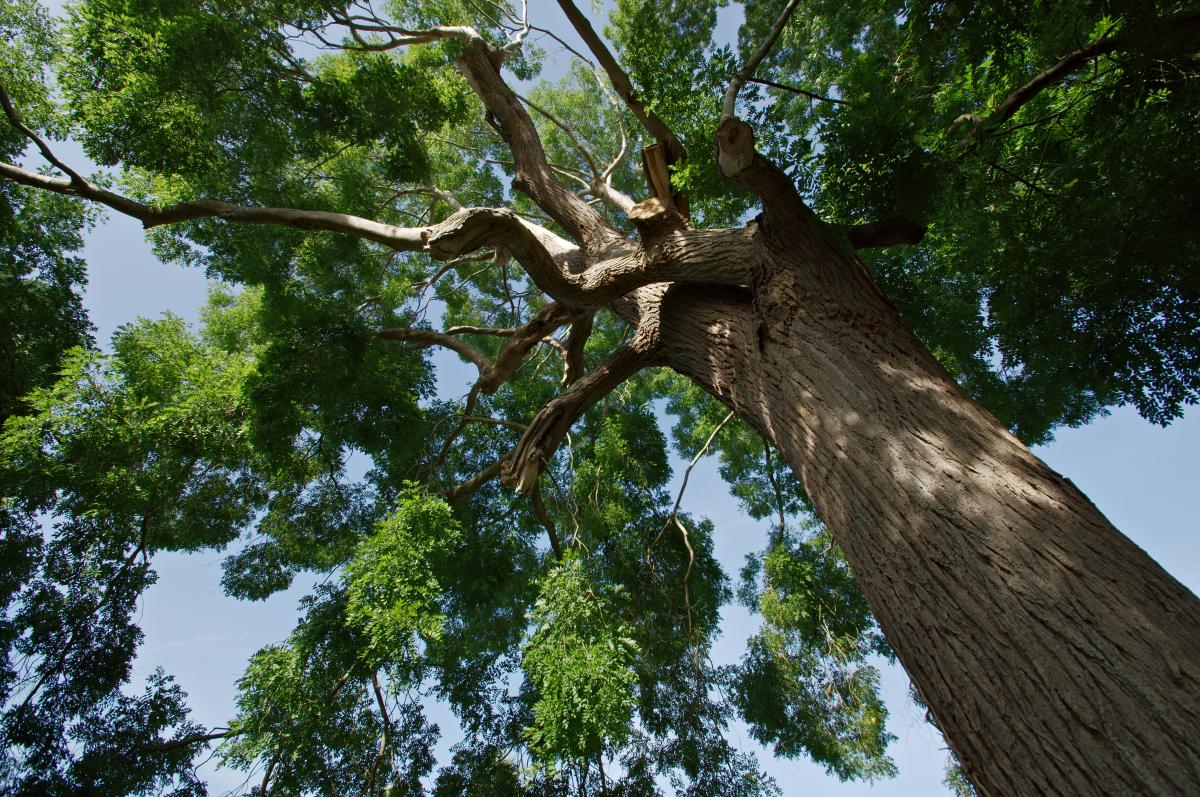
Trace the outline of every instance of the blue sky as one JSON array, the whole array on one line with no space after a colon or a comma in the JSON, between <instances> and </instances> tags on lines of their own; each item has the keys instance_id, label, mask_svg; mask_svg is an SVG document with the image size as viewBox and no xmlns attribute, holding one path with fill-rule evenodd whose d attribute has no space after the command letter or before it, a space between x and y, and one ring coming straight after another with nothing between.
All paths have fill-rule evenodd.
<instances>
[{"instance_id":1,"label":"blue sky","mask_svg":"<svg viewBox=\"0 0 1200 797\"><path fill-rule=\"evenodd\" d=\"M1060 431L1056 442L1036 452L1090 496L1108 518L1193 591L1200 591L1200 502L1195 460L1200 447L1200 413L1194 413L1165 430L1146 423L1130 410L1121 409L1085 428ZM175 674L190 696L196 719L210 725L223 725L232 715L233 685L251 654L264 644L282 640L291 629L301 589L296 588L262 603L233 602L224 597L219 586L221 554L165 555L155 559L161 580L143 599L141 620L146 633L133 688L155 665ZM85 299L100 341L106 343L116 326L139 316L156 316L167 309L191 320L207 293L203 273L155 263L137 222L114 217L88 237L86 249L90 280ZM928 795L942 793L943 744L906 696L907 680L897 666L885 669L884 682L891 712L890 729L898 738L891 749L901 773L897 779L874 785L841 784L808 762L775 761L750 740L744 729L735 729L737 741L759 753L760 760L788 794L815 793L835 795ZM685 510L712 518L717 528L717 553L730 573L735 575L745 554L763 546L764 527L742 515L708 459L695 470L684 501ZM716 659L738 658L744 638L753 631L753 620L737 606L726 609L725 637L717 646ZM243 782L240 773L212 772L213 794L220 794ZM444 359L448 394L456 382L465 387L470 375L451 359ZM534 4L533 18L562 31L557 14ZM63 144L59 154L82 168L78 149ZM432 712L452 742L445 713Z\"/></svg>"}]
</instances>

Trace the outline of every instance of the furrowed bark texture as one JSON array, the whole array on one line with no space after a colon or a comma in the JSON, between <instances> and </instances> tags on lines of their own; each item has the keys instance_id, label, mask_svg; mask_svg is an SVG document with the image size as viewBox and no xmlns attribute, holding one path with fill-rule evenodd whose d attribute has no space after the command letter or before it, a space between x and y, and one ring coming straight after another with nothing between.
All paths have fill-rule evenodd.
<instances>
[{"instance_id":1,"label":"furrowed bark texture","mask_svg":"<svg viewBox=\"0 0 1200 797\"><path fill-rule=\"evenodd\" d=\"M1195 795L1200 770L1200 601L1108 522L1082 493L1039 460L960 390L907 328L855 257L809 219L760 228L751 291L677 287L663 307L659 358L719 397L781 449L844 551L889 641L982 795Z\"/></svg>"}]
</instances>

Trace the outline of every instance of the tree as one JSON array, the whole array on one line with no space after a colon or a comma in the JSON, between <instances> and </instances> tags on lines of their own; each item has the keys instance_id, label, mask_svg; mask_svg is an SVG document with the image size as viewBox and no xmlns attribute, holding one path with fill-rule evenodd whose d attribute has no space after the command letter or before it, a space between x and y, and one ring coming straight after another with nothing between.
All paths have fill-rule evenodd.
<instances>
[{"instance_id":1,"label":"tree","mask_svg":"<svg viewBox=\"0 0 1200 797\"><path fill-rule=\"evenodd\" d=\"M67 352L57 382L41 375L5 427L4 775L22 791L200 792L190 760L214 740L228 764L260 771L259 792L419 794L433 767L423 691L449 701L470 737L432 781L435 795L601 793L770 794L774 787L721 734L735 712L781 755L810 755L841 777L882 777L892 771L871 653L897 656L979 794L1186 793L1200 777L1200 603L1022 445L1123 402L1164 423L1196 400L1200 287L1196 259L1197 14L1185 5L1066 3L1029 10L968 3L850 7L817 1L748 4L737 51L712 45L716 3L617 2L606 44L570 0L559 3L588 50L563 80L517 95L504 75L529 80L539 65L525 13L493 3L394 3L385 11L327 0L81 0L58 30L27 0L5 1L4 109L10 126L45 158L48 172L0 163L10 190L78 198L142 220L162 257L189 262L242 289L214 293L198 334L171 318L123 327L110 354ZM262 599L307 570L325 575L285 644L260 650L239 683L238 715L225 730L189 724L182 690L160 673L140 699L120 693L139 637L130 617L157 551L230 547L223 584L231 595ZM666 494L666 442L651 406L664 400L681 451L716 450L748 513L778 517L777 531L737 592L765 618L740 667L713 669L704 657L731 587L711 553L712 528ZM460 403L433 400L429 347L445 347L477 367L479 378ZM85 178L56 156L47 139L68 132L118 178ZM628 144L633 129L647 131L639 171ZM429 292L441 303L440 330L429 321Z\"/></svg>"}]
</instances>

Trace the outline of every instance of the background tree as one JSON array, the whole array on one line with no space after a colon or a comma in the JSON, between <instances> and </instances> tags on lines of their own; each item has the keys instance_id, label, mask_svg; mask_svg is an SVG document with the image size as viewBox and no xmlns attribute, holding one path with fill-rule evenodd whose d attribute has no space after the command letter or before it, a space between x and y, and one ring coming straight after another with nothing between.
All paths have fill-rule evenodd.
<instances>
[{"instance_id":1,"label":"background tree","mask_svg":"<svg viewBox=\"0 0 1200 797\"><path fill-rule=\"evenodd\" d=\"M781 755L809 755L843 778L889 775L883 710L868 654L897 655L981 793L1176 793L1196 782L1200 631L1196 599L1112 528L1079 492L1031 456L1003 426L1032 442L1122 402L1163 423L1197 398L1196 234L1184 215L1196 190L1196 14L1183 5L1059 4L1034 12L965 4L844 9L819 3L749 4L738 52L712 44L715 4L618 2L606 46L572 3L559 3L590 51L563 80L516 95L502 77L532 78L539 64L524 10L496 5L84 0L58 28L27 1L5 1L4 107L13 154L33 147L50 171L0 163L9 202L47 210L23 212L51 301L21 305L74 335L23 357L5 430L4 776L20 791L201 792L190 761L216 739L227 764L260 772L259 792L490 793L767 794L775 788L722 734L735 713ZM325 575L285 643L260 650L239 683L238 714L224 730L189 724L181 691L159 673L139 699L121 693L139 637L131 615L156 551L227 548L225 590L259 600L306 571ZM71 225L85 220L73 196L142 220L162 257L196 264L240 289L214 293L198 332L171 318L123 327L109 355L63 348L87 335L72 294ZM738 667L714 668L705 657L731 585L712 555L712 525L680 513L653 404L676 416L675 443L688 454L715 448L749 513L779 521L737 594L766 621ZM460 403L434 400L428 347L445 346L478 368L479 379ZM449 702L468 738L435 776L422 692ZM55 156L46 139L69 132L118 179L85 178Z\"/></svg>"}]
</instances>

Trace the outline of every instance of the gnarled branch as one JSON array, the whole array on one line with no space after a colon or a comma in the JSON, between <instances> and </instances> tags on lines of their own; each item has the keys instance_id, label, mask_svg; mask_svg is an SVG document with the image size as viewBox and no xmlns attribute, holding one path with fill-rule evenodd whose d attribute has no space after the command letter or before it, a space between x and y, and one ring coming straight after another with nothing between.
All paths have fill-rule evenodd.
<instances>
[{"instance_id":1,"label":"gnarled branch","mask_svg":"<svg viewBox=\"0 0 1200 797\"><path fill-rule=\"evenodd\" d=\"M600 365L574 383L567 391L551 400L537 413L510 456L505 459L501 472L501 482L523 494L529 494L535 487L539 476L574 422L619 385L643 368L653 364L657 355L656 336L638 333L630 343L619 348Z\"/></svg>"},{"instance_id":2,"label":"gnarled branch","mask_svg":"<svg viewBox=\"0 0 1200 797\"><path fill-rule=\"evenodd\" d=\"M500 76L499 65L502 54L492 49L482 39L469 42L458 62L459 67L497 125L498 131L512 154L517 173L513 186L529 196L556 221L561 224L588 250L598 251L618 235L597 211L555 179L534 125L521 102Z\"/></svg>"}]
</instances>

